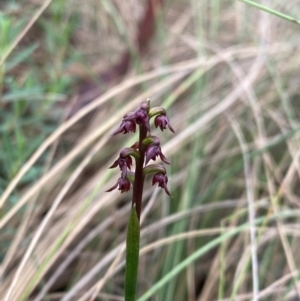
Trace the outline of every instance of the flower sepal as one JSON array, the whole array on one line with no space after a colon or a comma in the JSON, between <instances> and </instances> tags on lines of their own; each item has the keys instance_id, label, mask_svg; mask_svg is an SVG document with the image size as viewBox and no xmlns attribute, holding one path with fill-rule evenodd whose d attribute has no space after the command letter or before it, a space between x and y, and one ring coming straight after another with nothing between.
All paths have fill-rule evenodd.
<instances>
[{"instance_id":1,"label":"flower sepal","mask_svg":"<svg viewBox=\"0 0 300 301\"><path fill-rule=\"evenodd\" d=\"M158 115L166 115L166 110L164 108L160 107L155 107L150 109L148 114L149 118L151 118Z\"/></svg>"},{"instance_id":2,"label":"flower sepal","mask_svg":"<svg viewBox=\"0 0 300 301\"><path fill-rule=\"evenodd\" d=\"M153 173L157 173L166 174L166 170L164 166L161 164L152 164L150 165L149 165L143 168L143 174L145 175Z\"/></svg>"},{"instance_id":3,"label":"flower sepal","mask_svg":"<svg viewBox=\"0 0 300 301\"><path fill-rule=\"evenodd\" d=\"M134 158L138 159L140 158L140 154L135 148L131 147L131 148L128 147L123 149L122 150L120 153L120 158L125 158L129 156L133 156Z\"/></svg>"},{"instance_id":4,"label":"flower sepal","mask_svg":"<svg viewBox=\"0 0 300 301\"><path fill-rule=\"evenodd\" d=\"M158 137L151 135L149 136L147 136L142 142L143 145L147 146L151 144L155 145L160 146L160 139Z\"/></svg>"}]
</instances>

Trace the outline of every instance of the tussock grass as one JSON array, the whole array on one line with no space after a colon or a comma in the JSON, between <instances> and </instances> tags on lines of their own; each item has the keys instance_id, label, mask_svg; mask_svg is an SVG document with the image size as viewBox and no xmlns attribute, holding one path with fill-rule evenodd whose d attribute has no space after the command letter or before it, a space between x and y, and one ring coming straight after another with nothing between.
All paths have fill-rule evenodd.
<instances>
[{"instance_id":1,"label":"tussock grass","mask_svg":"<svg viewBox=\"0 0 300 301\"><path fill-rule=\"evenodd\" d=\"M1 115L0 187L1 191L0 208L1 268L0 297L4 301L87 300L94 294L101 300L124 300L124 245L127 220L130 210L130 195L104 192L117 178L117 171L107 170L122 148L137 140L133 135L130 142L122 145L122 139L110 136L124 114L136 108L140 102L150 97L153 104L165 106L177 135L167 135L162 143L164 153L173 164L168 172L170 188L173 198L169 198L147 181L142 221L138 300L207 301L216 300L291 300L300 295L299 270L299 193L300 159L299 145L300 119L299 68L299 26L270 13L274 10L292 18L300 12L295 2L259 2L270 9L266 12L237 1L168 1L156 19L157 32L146 53L141 57L135 57L132 67L123 79L117 79L104 89L104 93L68 117L77 81L89 78L113 64L127 47L136 54L134 39L138 22L143 12L143 3L135 0L128 1L128 6L118 1L88 1L80 5L74 1L30 1L22 6L9 0L3 5L0 17L1 45L0 87L2 92Z\"/></svg>"}]
</instances>

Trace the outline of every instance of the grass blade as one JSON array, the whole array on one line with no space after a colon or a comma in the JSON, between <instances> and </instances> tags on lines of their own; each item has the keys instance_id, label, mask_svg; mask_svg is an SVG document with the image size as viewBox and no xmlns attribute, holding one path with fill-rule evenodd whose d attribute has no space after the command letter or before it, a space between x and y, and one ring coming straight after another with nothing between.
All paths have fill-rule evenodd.
<instances>
[{"instance_id":1,"label":"grass blade","mask_svg":"<svg viewBox=\"0 0 300 301\"><path fill-rule=\"evenodd\" d=\"M300 25L300 20L298 20L292 17L274 10L267 7L254 2L249 0L237 0L239 1L247 4L264 11L288 21L294 23L298 25Z\"/></svg>"}]
</instances>

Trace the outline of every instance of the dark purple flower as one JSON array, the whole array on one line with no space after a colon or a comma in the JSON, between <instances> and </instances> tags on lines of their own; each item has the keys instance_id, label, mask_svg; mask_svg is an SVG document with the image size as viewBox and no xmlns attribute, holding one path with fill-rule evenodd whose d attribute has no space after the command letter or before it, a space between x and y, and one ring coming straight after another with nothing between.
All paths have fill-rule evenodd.
<instances>
[{"instance_id":1,"label":"dark purple flower","mask_svg":"<svg viewBox=\"0 0 300 301\"><path fill-rule=\"evenodd\" d=\"M130 170L131 168L132 162L132 158L129 156L128 156L124 158L119 157L109 168L114 168L118 166L120 167L120 169L121 171L123 166L127 166Z\"/></svg>"},{"instance_id":2,"label":"dark purple flower","mask_svg":"<svg viewBox=\"0 0 300 301\"><path fill-rule=\"evenodd\" d=\"M157 156L160 156L160 158L164 163L169 164L171 163L167 160L167 159L163 154L161 151L161 147L159 145L153 144L151 144L147 147L146 152L146 160L145 164L147 164L151 159L155 161Z\"/></svg>"},{"instance_id":3,"label":"dark purple flower","mask_svg":"<svg viewBox=\"0 0 300 301\"><path fill-rule=\"evenodd\" d=\"M166 193L170 196L171 196L169 191L167 187L168 179L167 175L165 174L159 173L157 173L153 176L152 185L156 185L154 184L158 183L158 186L164 189Z\"/></svg>"},{"instance_id":4,"label":"dark purple flower","mask_svg":"<svg viewBox=\"0 0 300 301\"><path fill-rule=\"evenodd\" d=\"M125 121L129 121L137 123L135 124L140 124L144 125L148 132L150 132L150 127L149 118L147 110L143 109L144 108L139 108L138 110L133 113L128 114L122 119Z\"/></svg>"},{"instance_id":5,"label":"dark purple flower","mask_svg":"<svg viewBox=\"0 0 300 301\"><path fill-rule=\"evenodd\" d=\"M172 126L171 125L169 120L167 116L165 115L159 115L155 118L154 122L156 129L159 126L162 132L164 128L165 130L166 128L167 124L169 128L174 134L175 132Z\"/></svg>"},{"instance_id":6,"label":"dark purple flower","mask_svg":"<svg viewBox=\"0 0 300 301\"><path fill-rule=\"evenodd\" d=\"M114 168L118 166L122 172L121 178L124 179L125 179L127 171L127 167L129 169L131 169L132 163L132 158L129 156L128 156L124 158L119 157L109 168Z\"/></svg>"},{"instance_id":7,"label":"dark purple flower","mask_svg":"<svg viewBox=\"0 0 300 301\"><path fill-rule=\"evenodd\" d=\"M160 140L158 137L154 136L149 136L145 138L142 143L147 146L146 151L146 160L145 164L147 164L151 159L155 161L157 156L160 156L161 159L164 163L169 164L171 164L169 162L163 154L162 155L160 144Z\"/></svg>"},{"instance_id":8,"label":"dark purple flower","mask_svg":"<svg viewBox=\"0 0 300 301\"><path fill-rule=\"evenodd\" d=\"M124 180L123 178L119 178L116 184L105 192L109 192L117 188L117 186L119 191L120 189L121 193L126 192L130 190L131 183L125 176Z\"/></svg>"},{"instance_id":9,"label":"dark purple flower","mask_svg":"<svg viewBox=\"0 0 300 301\"><path fill-rule=\"evenodd\" d=\"M130 132L134 132L135 134L136 129L136 125L134 121L130 120L123 120L120 126L119 127L112 135L115 135L121 133L125 134Z\"/></svg>"}]
</instances>

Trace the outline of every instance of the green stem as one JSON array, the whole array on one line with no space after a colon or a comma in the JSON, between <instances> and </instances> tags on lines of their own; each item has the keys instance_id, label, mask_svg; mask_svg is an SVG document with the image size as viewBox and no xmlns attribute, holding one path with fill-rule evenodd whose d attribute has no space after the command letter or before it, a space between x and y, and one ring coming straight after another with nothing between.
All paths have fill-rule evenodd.
<instances>
[{"instance_id":1,"label":"green stem","mask_svg":"<svg viewBox=\"0 0 300 301\"><path fill-rule=\"evenodd\" d=\"M147 129L143 125L139 125L139 149L140 157L136 159L136 163L135 178L133 188L132 209L128 225L126 244L126 260L125 283L125 301L135 301L136 290L138 269L139 253L140 229L140 217L141 213L144 178L143 172L145 152L145 147L141 142L147 137Z\"/></svg>"},{"instance_id":2,"label":"green stem","mask_svg":"<svg viewBox=\"0 0 300 301\"><path fill-rule=\"evenodd\" d=\"M142 142L147 136L147 129L142 125L140 125L139 130L140 128L139 135L139 148L140 158L136 159L136 163L135 178L133 186L133 193L132 206L136 205L137 217L140 222L140 218L142 203L142 199L144 180L145 176L143 174L144 161L145 153L145 147L142 143Z\"/></svg>"}]
</instances>

